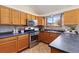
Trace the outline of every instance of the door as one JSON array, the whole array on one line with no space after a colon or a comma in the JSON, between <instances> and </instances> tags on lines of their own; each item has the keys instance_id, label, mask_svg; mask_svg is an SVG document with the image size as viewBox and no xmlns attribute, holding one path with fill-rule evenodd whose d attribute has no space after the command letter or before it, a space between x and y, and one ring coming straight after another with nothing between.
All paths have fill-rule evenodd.
<instances>
[{"instance_id":1,"label":"door","mask_svg":"<svg viewBox=\"0 0 79 59\"><path fill-rule=\"evenodd\" d=\"M50 43L56 39L60 34L59 33L55 33L49 32L50 34L49 33L50 37L49 35L49 41L48 39L49 43Z\"/></svg>"},{"instance_id":2,"label":"door","mask_svg":"<svg viewBox=\"0 0 79 59\"><path fill-rule=\"evenodd\" d=\"M54 40L59 36L59 33L55 33L47 32L41 32L38 37L39 40L41 41L49 44L50 43Z\"/></svg>"},{"instance_id":3,"label":"door","mask_svg":"<svg viewBox=\"0 0 79 59\"><path fill-rule=\"evenodd\" d=\"M38 25L43 25L44 27L45 23L45 19L42 17L36 17L36 18L38 21Z\"/></svg>"},{"instance_id":4,"label":"door","mask_svg":"<svg viewBox=\"0 0 79 59\"><path fill-rule=\"evenodd\" d=\"M32 20L36 20L36 16L33 15L31 16Z\"/></svg>"},{"instance_id":5,"label":"door","mask_svg":"<svg viewBox=\"0 0 79 59\"><path fill-rule=\"evenodd\" d=\"M45 23L45 19L46 18L42 17L42 24L44 27Z\"/></svg>"},{"instance_id":6,"label":"door","mask_svg":"<svg viewBox=\"0 0 79 59\"><path fill-rule=\"evenodd\" d=\"M21 25L26 25L26 13L21 12Z\"/></svg>"},{"instance_id":7,"label":"door","mask_svg":"<svg viewBox=\"0 0 79 59\"><path fill-rule=\"evenodd\" d=\"M31 14L27 14L27 20L31 20L32 19L32 15Z\"/></svg>"},{"instance_id":8,"label":"door","mask_svg":"<svg viewBox=\"0 0 79 59\"><path fill-rule=\"evenodd\" d=\"M16 10L11 9L11 11L12 23L14 25L20 25L20 12Z\"/></svg>"},{"instance_id":9,"label":"door","mask_svg":"<svg viewBox=\"0 0 79 59\"><path fill-rule=\"evenodd\" d=\"M64 12L64 23L65 25L72 24L77 24L77 10L69 10L71 11Z\"/></svg>"},{"instance_id":10,"label":"door","mask_svg":"<svg viewBox=\"0 0 79 59\"><path fill-rule=\"evenodd\" d=\"M10 9L6 7L2 6L0 6L0 12L1 20L1 24L11 24L10 15Z\"/></svg>"},{"instance_id":11,"label":"door","mask_svg":"<svg viewBox=\"0 0 79 59\"><path fill-rule=\"evenodd\" d=\"M50 38L49 40L49 38L50 36L48 32L42 32L38 35L38 39L43 42L48 43L49 43Z\"/></svg>"},{"instance_id":12,"label":"door","mask_svg":"<svg viewBox=\"0 0 79 59\"><path fill-rule=\"evenodd\" d=\"M0 53L12 53L17 52L17 38L15 37L12 37L8 38L0 39Z\"/></svg>"},{"instance_id":13,"label":"door","mask_svg":"<svg viewBox=\"0 0 79 59\"><path fill-rule=\"evenodd\" d=\"M28 35L29 34L25 35L18 36L18 51L20 51L26 48L28 48L29 44L29 43L28 39L29 41Z\"/></svg>"}]
</instances>

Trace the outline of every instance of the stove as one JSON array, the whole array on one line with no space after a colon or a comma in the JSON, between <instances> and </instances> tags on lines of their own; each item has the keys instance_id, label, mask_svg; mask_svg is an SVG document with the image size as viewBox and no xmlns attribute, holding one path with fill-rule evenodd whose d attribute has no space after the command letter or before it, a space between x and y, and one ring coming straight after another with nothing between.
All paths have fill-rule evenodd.
<instances>
[{"instance_id":1,"label":"stove","mask_svg":"<svg viewBox=\"0 0 79 59\"><path fill-rule=\"evenodd\" d=\"M31 32L30 35L30 48L38 44L39 43L38 40L38 36L39 32Z\"/></svg>"},{"instance_id":2,"label":"stove","mask_svg":"<svg viewBox=\"0 0 79 59\"><path fill-rule=\"evenodd\" d=\"M38 38L39 31L30 30L26 30L26 31L29 35L30 37L29 41L30 45L29 46L30 48L38 44L39 43Z\"/></svg>"}]
</instances>

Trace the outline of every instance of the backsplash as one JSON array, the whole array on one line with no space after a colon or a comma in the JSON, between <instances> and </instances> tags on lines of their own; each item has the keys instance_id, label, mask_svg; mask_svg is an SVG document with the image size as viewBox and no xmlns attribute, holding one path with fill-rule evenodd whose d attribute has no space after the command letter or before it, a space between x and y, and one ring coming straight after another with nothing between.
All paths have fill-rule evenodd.
<instances>
[{"instance_id":1,"label":"backsplash","mask_svg":"<svg viewBox=\"0 0 79 59\"><path fill-rule=\"evenodd\" d=\"M15 29L17 30L23 27L17 26L7 26L1 25L0 28L0 33L5 32L10 32L14 30L12 29Z\"/></svg>"},{"instance_id":2,"label":"backsplash","mask_svg":"<svg viewBox=\"0 0 79 59\"><path fill-rule=\"evenodd\" d=\"M75 29L78 31L79 34L79 25L77 25Z\"/></svg>"},{"instance_id":3,"label":"backsplash","mask_svg":"<svg viewBox=\"0 0 79 59\"><path fill-rule=\"evenodd\" d=\"M5 32L9 32L13 30L14 26L2 26L1 24L0 29L0 33Z\"/></svg>"},{"instance_id":4,"label":"backsplash","mask_svg":"<svg viewBox=\"0 0 79 59\"><path fill-rule=\"evenodd\" d=\"M0 33L5 32L10 32L14 30L12 29L14 29L18 30L24 28L20 26L8 26L0 25ZM50 29L56 29L60 30L67 29L71 29L67 26L62 26L64 27L53 27ZM79 25L77 25L75 29L79 32ZM49 29L48 27L47 29ZM28 27L27 26L27 28L28 28Z\"/></svg>"},{"instance_id":5,"label":"backsplash","mask_svg":"<svg viewBox=\"0 0 79 59\"><path fill-rule=\"evenodd\" d=\"M78 31L79 34L79 25L76 25L75 30ZM67 26L63 26L64 29L67 30L65 29L69 29L71 28Z\"/></svg>"}]
</instances>

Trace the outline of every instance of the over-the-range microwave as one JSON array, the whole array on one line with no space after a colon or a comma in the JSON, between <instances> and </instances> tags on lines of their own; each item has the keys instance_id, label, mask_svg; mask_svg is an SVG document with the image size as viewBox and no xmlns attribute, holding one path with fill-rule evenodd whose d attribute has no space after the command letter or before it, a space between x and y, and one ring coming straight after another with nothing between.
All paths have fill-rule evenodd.
<instances>
[{"instance_id":1,"label":"over-the-range microwave","mask_svg":"<svg viewBox=\"0 0 79 59\"><path fill-rule=\"evenodd\" d=\"M28 20L27 22L27 26L37 26L38 25L37 20Z\"/></svg>"}]
</instances>

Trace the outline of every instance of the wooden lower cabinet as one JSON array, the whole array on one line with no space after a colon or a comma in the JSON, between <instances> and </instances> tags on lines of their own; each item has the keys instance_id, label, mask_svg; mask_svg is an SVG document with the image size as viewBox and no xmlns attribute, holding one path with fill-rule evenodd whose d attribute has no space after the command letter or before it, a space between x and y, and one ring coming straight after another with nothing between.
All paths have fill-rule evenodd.
<instances>
[{"instance_id":1,"label":"wooden lower cabinet","mask_svg":"<svg viewBox=\"0 0 79 59\"><path fill-rule=\"evenodd\" d=\"M28 33L27 35L24 35L18 36L18 51L20 51L26 48L28 48L29 44L28 41L29 43L28 39L29 39Z\"/></svg>"},{"instance_id":2,"label":"wooden lower cabinet","mask_svg":"<svg viewBox=\"0 0 79 59\"><path fill-rule=\"evenodd\" d=\"M47 32L40 32L38 36L38 40L42 42L49 43L49 40L48 42L49 38L49 33Z\"/></svg>"},{"instance_id":3,"label":"wooden lower cabinet","mask_svg":"<svg viewBox=\"0 0 79 59\"><path fill-rule=\"evenodd\" d=\"M28 48L29 44L28 40L29 38L28 34L24 34L26 35L23 35L12 37L0 39L0 53L15 53L20 51L24 49L24 48Z\"/></svg>"},{"instance_id":4,"label":"wooden lower cabinet","mask_svg":"<svg viewBox=\"0 0 79 59\"><path fill-rule=\"evenodd\" d=\"M47 32L40 32L38 36L39 41L41 41L49 44L50 43L54 40L59 36L59 33Z\"/></svg>"},{"instance_id":5,"label":"wooden lower cabinet","mask_svg":"<svg viewBox=\"0 0 79 59\"><path fill-rule=\"evenodd\" d=\"M55 48L51 48L51 53L65 53L65 52Z\"/></svg>"},{"instance_id":6,"label":"wooden lower cabinet","mask_svg":"<svg viewBox=\"0 0 79 59\"><path fill-rule=\"evenodd\" d=\"M12 53L17 52L17 38L15 37L12 37L8 38L0 39L0 53Z\"/></svg>"},{"instance_id":7,"label":"wooden lower cabinet","mask_svg":"<svg viewBox=\"0 0 79 59\"><path fill-rule=\"evenodd\" d=\"M50 35L49 33L50 36L49 39L52 39L48 41L51 42L55 40L60 34L61 33L56 33L52 32L54 33L50 32L49 31Z\"/></svg>"}]
</instances>

